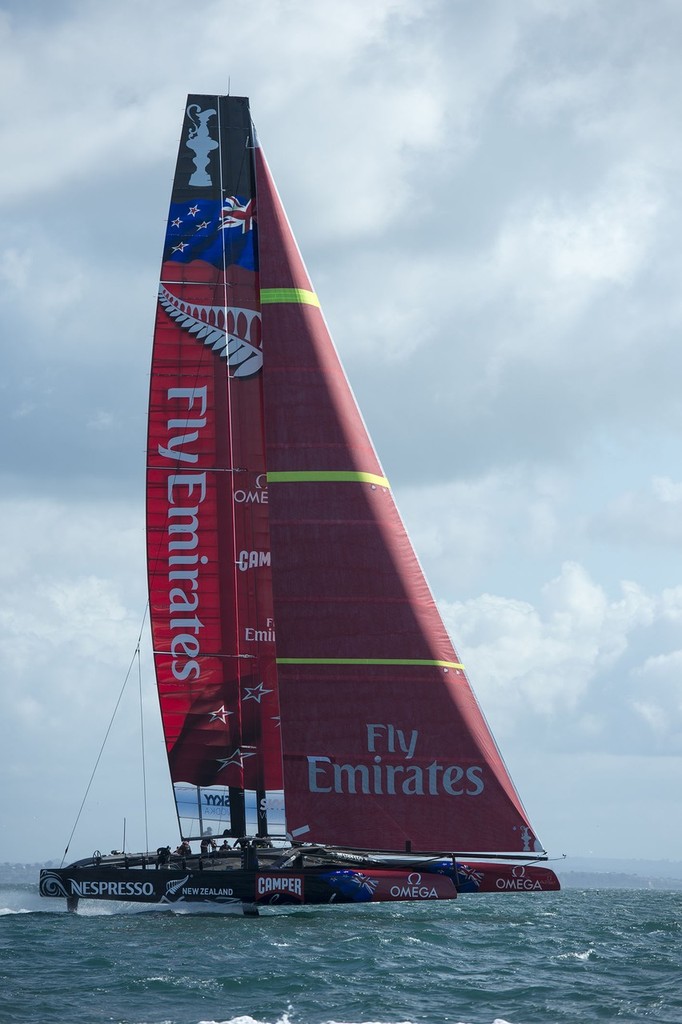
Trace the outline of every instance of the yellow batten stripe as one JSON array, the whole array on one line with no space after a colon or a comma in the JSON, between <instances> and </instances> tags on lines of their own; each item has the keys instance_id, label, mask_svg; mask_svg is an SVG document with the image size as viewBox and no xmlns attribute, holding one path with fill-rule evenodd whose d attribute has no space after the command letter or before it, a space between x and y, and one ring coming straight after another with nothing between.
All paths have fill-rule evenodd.
<instances>
[{"instance_id":1,"label":"yellow batten stripe","mask_svg":"<svg viewBox=\"0 0 682 1024\"><path fill-rule=\"evenodd\" d=\"M390 490L390 484L386 478L372 473L352 471L282 471L268 472L267 477L268 483L301 482L362 482L374 484Z\"/></svg>"},{"instance_id":2,"label":"yellow batten stripe","mask_svg":"<svg viewBox=\"0 0 682 1024\"><path fill-rule=\"evenodd\" d=\"M463 664L437 660L399 659L331 659L309 658L277 658L276 663L282 665L375 665L398 666L432 666L464 670Z\"/></svg>"},{"instance_id":3,"label":"yellow batten stripe","mask_svg":"<svg viewBox=\"0 0 682 1024\"><path fill-rule=\"evenodd\" d=\"M307 304L320 307L320 302L315 292L306 289L294 288L265 288L260 290L260 298L261 304L286 303L303 304Z\"/></svg>"}]
</instances>

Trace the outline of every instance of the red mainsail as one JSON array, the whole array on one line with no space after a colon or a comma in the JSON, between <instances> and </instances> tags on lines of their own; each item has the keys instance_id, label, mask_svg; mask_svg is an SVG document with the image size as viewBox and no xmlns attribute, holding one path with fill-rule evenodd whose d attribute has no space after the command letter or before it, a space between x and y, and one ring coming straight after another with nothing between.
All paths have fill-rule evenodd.
<instances>
[{"instance_id":1,"label":"red mainsail","mask_svg":"<svg viewBox=\"0 0 682 1024\"><path fill-rule=\"evenodd\" d=\"M210 818L237 834L277 831L283 789L288 833L296 840L378 850L533 853L541 850L437 610L339 360L242 99L192 96L188 103L169 216L153 356L149 430L148 543L153 636L163 721L179 814L203 829Z\"/></svg>"},{"instance_id":2,"label":"red mainsail","mask_svg":"<svg viewBox=\"0 0 682 1024\"><path fill-rule=\"evenodd\" d=\"M267 831L266 806L282 789L282 764L275 657L265 450L263 435L262 360L252 132L247 100L198 96L189 97L173 186L163 260L152 362L148 446L147 506L148 568L154 655L170 767L183 834L199 834L217 826L238 835Z\"/></svg>"}]
</instances>

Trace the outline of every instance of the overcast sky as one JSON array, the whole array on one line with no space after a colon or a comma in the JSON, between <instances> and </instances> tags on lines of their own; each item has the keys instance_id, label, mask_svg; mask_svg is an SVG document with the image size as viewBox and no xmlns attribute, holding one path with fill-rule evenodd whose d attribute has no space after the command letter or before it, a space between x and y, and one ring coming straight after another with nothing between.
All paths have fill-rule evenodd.
<instances>
[{"instance_id":1,"label":"overcast sky","mask_svg":"<svg viewBox=\"0 0 682 1024\"><path fill-rule=\"evenodd\" d=\"M140 633L145 604L144 451L149 364L162 241L185 99L188 92L245 95L340 353L432 588L538 834L552 854L678 858L682 856L682 492L681 449L682 5L674 0L456 0L151 0L0 0L2 404L0 654L0 862L62 855ZM120 846L125 817L130 849L144 846L138 683L136 666L70 850L73 857ZM141 654L151 846L177 840L145 631Z\"/></svg>"}]
</instances>

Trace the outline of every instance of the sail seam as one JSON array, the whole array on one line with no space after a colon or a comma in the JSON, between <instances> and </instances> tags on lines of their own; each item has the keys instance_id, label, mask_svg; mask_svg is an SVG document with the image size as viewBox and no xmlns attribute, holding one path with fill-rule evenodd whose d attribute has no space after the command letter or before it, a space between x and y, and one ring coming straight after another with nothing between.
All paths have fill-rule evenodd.
<instances>
[{"instance_id":1,"label":"sail seam","mask_svg":"<svg viewBox=\"0 0 682 1024\"><path fill-rule=\"evenodd\" d=\"M364 482L390 489L390 484L385 477L373 473L354 471L323 471L280 471L268 472L267 477L269 483L298 482Z\"/></svg>"},{"instance_id":2,"label":"sail seam","mask_svg":"<svg viewBox=\"0 0 682 1024\"><path fill-rule=\"evenodd\" d=\"M277 665L357 665L420 666L433 666L456 669L464 671L463 663L438 660L412 659L392 659L336 658L276 658Z\"/></svg>"},{"instance_id":3,"label":"sail seam","mask_svg":"<svg viewBox=\"0 0 682 1024\"><path fill-rule=\"evenodd\" d=\"M308 289L294 288L265 288L260 291L261 304L286 303L303 304L307 304L320 307L320 303L316 293Z\"/></svg>"}]
</instances>

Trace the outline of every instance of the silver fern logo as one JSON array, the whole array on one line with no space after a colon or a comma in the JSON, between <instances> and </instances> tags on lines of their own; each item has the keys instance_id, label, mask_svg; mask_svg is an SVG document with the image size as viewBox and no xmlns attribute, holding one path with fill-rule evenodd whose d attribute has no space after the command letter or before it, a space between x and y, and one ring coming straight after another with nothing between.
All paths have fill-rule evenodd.
<instances>
[{"instance_id":1,"label":"silver fern logo","mask_svg":"<svg viewBox=\"0 0 682 1024\"><path fill-rule=\"evenodd\" d=\"M159 301L166 314L187 332L192 334L226 360L235 377L245 379L253 376L261 370L263 361L262 352L256 342L260 325L260 315L257 311L243 307L228 307L198 304L185 301L175 295L162 283L159 290Z\"/></svg>"},{"instance_id":2,"label":"silver fern logo","mask_svg":"<svg viewBox=\"0 0 682 1024\"><path fill-rule=\"evenodd\" d=\"M167 899L173 896L189 881L190 876L189 874L179 880L170 881L166 883L166 888L165 895Z\"/></svg>"}]
</instances>

